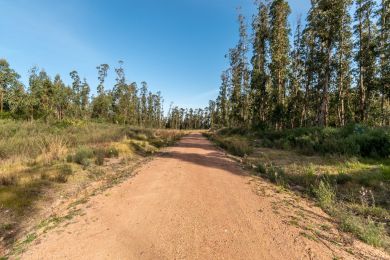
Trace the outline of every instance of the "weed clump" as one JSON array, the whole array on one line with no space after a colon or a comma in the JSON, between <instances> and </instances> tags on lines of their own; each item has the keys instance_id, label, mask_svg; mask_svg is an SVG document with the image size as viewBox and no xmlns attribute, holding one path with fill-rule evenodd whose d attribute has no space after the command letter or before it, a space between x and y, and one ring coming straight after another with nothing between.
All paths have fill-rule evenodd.
<instances>
[{"instance_id":1,"label":"weed clump","mask_svg":"<svg viewBox=\"0 0 390 260\"><path fill-rule=\"evenodd\" d=\"M84 166L88 166L89 164L89 159L91 159L92 158L94 154L92 149L87 147L80 147L76 152L74 156L72 157L72 161L76 163Z\"/></svg>"},{"instance_id":2,"label":"weed clump","mask_svg":"<svg viewBox=\"0 0 390 260\"><path fill-rule=\"evenodd\" d=\"M332 209L335 203L336 195L335 190L329 182L325 180L320 180L318 186L313 188L313 192L319 203L322 208L327 209Z\"/></svg>"},{"instance_id":3,"label":"weed clump","mask_svg":"<svg viewBox=\"0 0 390 260\"><path fill-rule=\"evenodd\" d=\"M54 181L60 183L66 183L68 180L69 176L73 174L73 170L71 166L68 164L63 164L58 167L58 171L54 178ZM41 174L41 178L42 180L42 176Z\"/></svg>"},{"instance_id":4,"label":"weed clump","mask_svg":"<svg viewBox=\"0 0 390 260\"><path fill-rule=\"evenodd\" d=\"M355 234L358 238L367 243L377 247L386 245L386 230L382 224L377 224L372 220L370 218L366 219L350 214L343 213L339 213L341 220L340 226L343 231L348 232Z\"/></svg>"},{"instance_id":5,"label":"weed clump","mask_svg":"<svg viewBox=\"0 0 390 260\"><path fill-rule=\"evenodd\" d=\"M9 175L7 176L0 176L0 185L4 186L8 186L17 185L18 181L17 176L13 175Z\"/></svg>"},{"instance_id":6,"label":"weed clump","mask_svg":"<svg viewBox=\"0 0 390 260\"><path fill-rule=\"evenodd\" d=\"M98 165L103 165L104 163L104 159L107 158L111 158L118 157L119 155L119 150L114 147L110 147L108 148L103 148L95 149L94 152L95 158L96 156L95 163Z\"/></svg>"}]
</instances>

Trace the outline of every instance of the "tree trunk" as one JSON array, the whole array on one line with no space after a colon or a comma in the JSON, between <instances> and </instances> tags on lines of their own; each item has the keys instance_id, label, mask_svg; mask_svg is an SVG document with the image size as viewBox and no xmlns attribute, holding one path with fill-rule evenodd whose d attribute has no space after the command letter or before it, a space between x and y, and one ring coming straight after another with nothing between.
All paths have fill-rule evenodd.
<instances>
[{"instance_id":1,"label":"tree trunk","mask_svg":"<svg viewBox=\"0 0 390 260\"><path fill-rule=\"evenodd\" d=\"M0 91L0 113L3 113L3 109L4 95L3 89L1 86Z\"/></svg>"},{"instance_id":2,"label":"tree trunk","mask_svg":"<svg viewBox=\"0 0 390 260\"><path fill-rule=\"evenodd\" d=\"M359 49L360 53L359 62L359 106L360 118L360 122L364 122L365 116L365 102L366 96L365 98L364 78L364 74L365 70L362 63L362 57L361 57L363 52L362 41L362 24L361 17L359 17L359 40L360 44Z\"/></svg>"}]
</instances>

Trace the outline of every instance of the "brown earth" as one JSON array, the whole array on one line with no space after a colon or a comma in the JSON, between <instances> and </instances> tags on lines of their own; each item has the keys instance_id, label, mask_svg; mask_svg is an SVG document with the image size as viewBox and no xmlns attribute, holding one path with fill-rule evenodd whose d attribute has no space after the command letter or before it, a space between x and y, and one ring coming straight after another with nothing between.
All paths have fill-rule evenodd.
<instances>
[{"instance_id":1,"label":"brown earth","mask_svg":"<svg viewBox=\"0 0 390 260\"><path fill-rule=\"evenodd\" d=\"M92 198L83 206L83 213L61 226L37 238L22 256L22 259L341 259L389 259L386 254L351 238L350 236L338 232L332 219L311 203L294 194L283 190L259 178L246 174L239 164L229 158L199 134L193 134L186 137L176 146L168 149L153 160L140 167L134 177Z\"/></svg>"}]
</instances>

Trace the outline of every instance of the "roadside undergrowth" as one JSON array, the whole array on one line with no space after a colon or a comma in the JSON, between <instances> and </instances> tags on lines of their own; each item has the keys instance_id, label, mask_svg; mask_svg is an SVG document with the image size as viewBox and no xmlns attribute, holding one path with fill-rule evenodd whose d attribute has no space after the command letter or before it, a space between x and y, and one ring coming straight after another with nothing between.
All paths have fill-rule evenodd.
<instances>
[{"instance_id":1,"label":"roadside undergrowth","mask_svg":"<svg viewBox=\"0 0 390 260\"><path fill-rule=\"evenodd\" d=\"M330 152L307 155L291 147L284 147L284 149L270 148L270 145L263 146L263 139L260 134L241 129L224 129L218 131L205 134L208 138L233 155L240 156L241 160L245 167L255 175L267 179L283 189L288 189L305 197L313 200L327 213L335 219L340 230L352 234L357 238L366 243L376 247L381 247L390 253L390 192L390 163L386 150L375 148L377 144L373 141L372 151L379 151L387 156L380 158L377 152L371 152L372 156L363 157L356 155L331 154ZM275 135L284 136L284 132ZM284 142L282 138L277 142ZM381 139L385 134L380 134ZM270 134L264 134L269 138ZM355 138L360 140L358 135ZM366 147L366 152L370 149Z\"/></svg>"},{"instance_id":2,"label":"roadside undergrowth","mask_svg":"<svg viewBox=\"0 0 390 260\"><path fill-rule=\"evenodd\" d=\"M132 166L141 159L153 154L161 148L174 144L183 134L183 132L171 130L145 129L125 126L77 121L67 124L52 124L5 121L0 121L0 255L14 247L21 247L15 242L25 244L34 239L35 235L27 234L27 238L25 232L34 220L38 221L42 212L58 199L64 200L75 193L83 191L96 182L101 182L99 189L112 186L129 176L132 172ZM55 215L49 226L61 221Z\"/></svg>"}]
</instances>

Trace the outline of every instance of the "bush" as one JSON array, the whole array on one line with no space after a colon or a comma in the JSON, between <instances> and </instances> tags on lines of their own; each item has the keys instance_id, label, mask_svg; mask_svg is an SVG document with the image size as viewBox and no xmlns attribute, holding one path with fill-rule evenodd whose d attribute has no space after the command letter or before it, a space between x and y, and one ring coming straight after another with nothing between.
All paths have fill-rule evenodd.
<instances>
[{"instance_id":1,"label":"bush","mask_svg":"<svg viewBox=\"0 0 390 260\"><path fill-rule=\"evenodd\" d=\"M250 154L252 151L252 149L247 141L241 140L229 140L227 144L228 148L228 152L229 150L233 155L244 156Z\"/></svg>"},{"instance_id":2,"label":"bush","mask_svg":"<svg viewBox=\"0 0 390 260\"><path fill-rule=\"evenodd\" d=\"M350 232L357 236L358 238L367 243L376 247L383 246L385 242L385 236L386 232L384 226L380 224L376 224L375 222L370 219L366 219L351 215L352 214L347 214L343 213L341 217L341 221L340 226L342 230L346 232Z\"/></svg>"},{"instance_id":3,"label":"bush","mask_svg":"<svg viewBox=\"0 0 390 260\"><path fill-rule=\"evenodd\" d=\"M261 174L266 174L267 170L265 166L263 165L265 164L259 163L257 166L257 171Z\"/></svg>"},{"instance_id":4,"label":"bush","mask_svg":"<svg viewBox=\"0 0 390 260\"><path fill-rule=\"evenodd\" d=\"M68 180L69 176L73 174L73 170L71 166L68 164L63 164L58 167L58 172L54 178L54 181L61 183L66 183ZM42 176L41 174L41 179L46 179Z\"/></svg>"},{"instance_id":5,"label":"bush","mask_svg":"<svg viewBox=\"0 0 390 260\"><path fill-rule=\"evenodd\" d=\"M321 180L318 185L317 187L313 188L313 192L317 199L321 207L325 209L330 209L334 206L336 197L335 190L329 182L325 180Z\"/></svg>"},{"instance_id":6,"label":"bush","mask_svg":"<svg viewBox=\"0 0 390 260\"><path fill-rule=\"evenodd\" d=\"M94 153L93 153L92 149L85 147L80 147L76 152L73 158L73 162L77 163L81 165L85 166L89 165L89 159L93 157Z\"/></svg>"},{"instance_id":7,"label":"bush","mask_svg":"<svg viewBox=\"0 0 390 260\"><path fill-rule=\"evenodd\" d=\"M104 159L107 158L119 157L119 152L115 147L112 147L108 148L99 148L94 150L94 154L96 158L95 163L98 165L103 165L104 163Z\"/></svg>"},{"instance_id":8,"label":"bush","mask_svg":"<svg viewBox=\"0 0 390 260\"><path fill-rule=\"evenodd\" d=\"M65 175L69 175L68 176L73 174L73 170L71 166L72 165L67 164L63 164L59 166L59 172Z\"/></svg>"},{"instance_id":9,"label":"bush","mask_svg":"<svg viewBox=\"0 0 390 260\"><path fill-rule=\"evenodd\" d=\"M229 130L228 128L220 130L217 134L213 134L213 135L209 137L219 146L234 155L243 157L243 156L251 154L254 148L250 145L248 140L239 136L235 135L226 137L219 134L219 132L225 132Z\"/></svg>"},{"instance_id":10,"label":"bush","mask_svg":"<svg viewBox=\"0 0 390 260\"><path fill-rule=\"evenodd\" d=\"M355 155L365 157L373 157L388 158L390 155L390 134L388 128L370 128L359 125L353 125L342 128L307 128L289 129L282 131L265 130L257 132L257 136L263 141L259 142L265 147L270 147L282 149L296 149L305 154L310 155L315 153L324 154ZM226 130L220 133L226 134L230 131Z\"/></svg>"}]
</instances>

